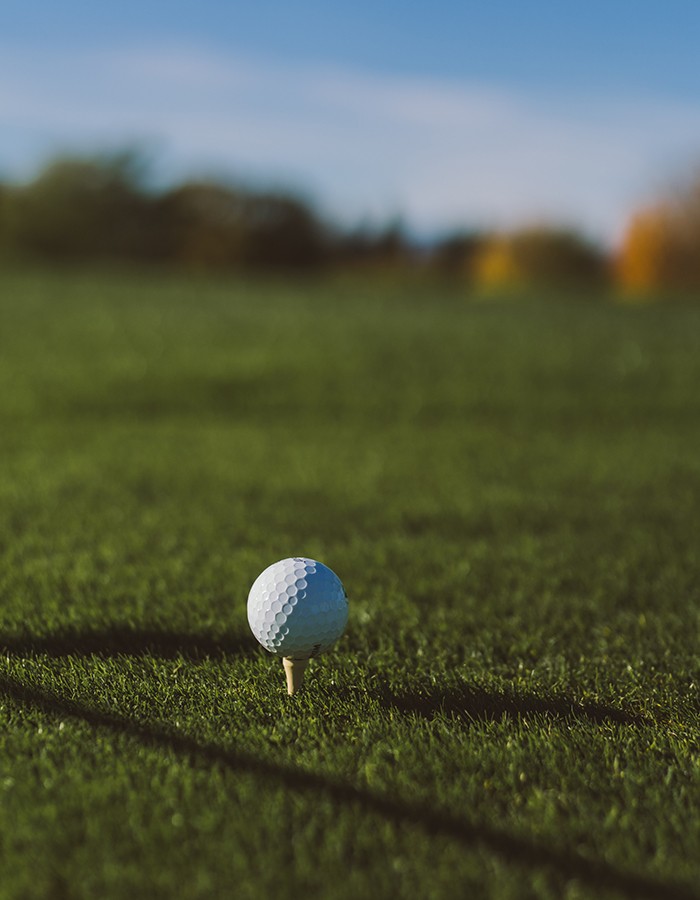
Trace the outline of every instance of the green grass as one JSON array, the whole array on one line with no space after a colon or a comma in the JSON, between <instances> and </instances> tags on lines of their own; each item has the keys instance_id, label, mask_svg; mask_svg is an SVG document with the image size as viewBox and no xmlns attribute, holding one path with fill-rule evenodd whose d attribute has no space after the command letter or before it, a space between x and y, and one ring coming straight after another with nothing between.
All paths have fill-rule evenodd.
<instances>
[{"instance_id":1,"label":"green grass","mask_svg":"<svg viewBox=\"0 0 700 900\"><path fill-rule=\"evenodd\" d=\"M600 302L478 303L424 286L251 282L154 276L4 273L0 289L0 898L390 898L583 898L700 896L700 664L700 306L621 308ZM279 558L301 554L320 558L341 575L351 600L350 626L336 649L310 666L303 693L287 699L281 663L256 646L246 624L246 591L261 569Z\"/></svg>"}]
</instances>

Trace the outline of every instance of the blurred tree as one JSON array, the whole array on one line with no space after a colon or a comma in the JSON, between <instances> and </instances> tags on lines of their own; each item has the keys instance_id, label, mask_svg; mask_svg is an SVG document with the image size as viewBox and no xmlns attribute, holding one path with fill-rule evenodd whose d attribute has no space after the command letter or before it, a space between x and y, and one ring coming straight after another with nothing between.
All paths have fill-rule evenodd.
<instances>
[{"instance_id":1,"label":"blurred tree","mask_svg":"<svg viewBox=\"0 0 700 900\"><path fill-rule=\"evenodd\" d=\"M165 257L175 261L202 267L306 268L320 265L327 256L327 231L309 205L289 193L262 193L212 182L190 182L173 189L161 198L158 213Z\"/></svg>"},{"instance_id":2,"label":"blurred tree","mask_svg":"<svg viewBox=\"0 0 700 900\"><path fill-rule=\"evenodd\" d=\"M666 280L669 263L670 245L670 223L667 210L662 205L642 210L635 214L628 225L616 262L616 273L619 285L627 292L633 294L644 294L661 288Z\"/></svg>"},{"instance_id":3,"label":"blurred tree","mask_svg":"<svg viewBox=\"0 0 700 900\"><path fill-rule=\"evenodd\" d=\"M482 250L486 237L478 231L458 231L447 235L435 244L432 255L432 263L437 272L443 275L463 279L465 275L473 273L475 261L478 253Z\"/></svg>"},{"instance_id":4,"label":"blurred tree","mask_svg":"<svg viewBox=\"0 0 700 900\"><path fill-rule=\"evenodd\" d=\"M382 226L378 227L364 222L348 232L335 234L333 240L333 254L335 261L341 264L379 269L392 269L399 265L409 264L414 261L414 249L405 232L405 227L401 217L395 217Z\"/></svg>"},{"instance_id":5,"label":"blurred tree","mask_svg":"<svg viewBox=\"0 0 700 900\"><path fill-rule=\"evenodd\" d=\"M222 267L240 265L244 257L245 234L243 224L243 198L231 188L210 182L191 182L172 189L159 199L157 214L161 253L164 259L196 267Z\"/></svg>"},{"instance_id":6,"label":"blurred tree","mask_svg":"<svg viewBox=\"0 0 700 900\"><path fill-rule=\"evenodd\" d=\"M580 287L585 288L598 287L605 283L607 263L604 251L572 230L543 226L537 226L519 230L506 235L498 235L487 241L475 255L472 272L476 286L487 289L542 288Z\"/></svg>"},{"instance_id":7,"label":"blurred tree","mask_svg":"<svg viewBox=\"0 0 700 900\"><path fill-rule=\"evenodd\" d=\"M668 272L669 285L678 290L696 292L700 291L700 170L679 190L672 204Z\"/></svg>"},{"instance_id":8,"label":"blurred tree","mask_svg":"<svg viewBox=\"0 0 700 900\"><path fill-rule=\"evenodd\" d=\"M11 248L8 216L9 210L8 210L11 193L10 187L0 181L0 259L10 256Z\"/></svg>"},{"instance_id":9,"label":"blurred tree","mask_svg":"<svg viewBox=\"0 0 700 900\"><path fill-rule=\"evenodd\" d=\"M8 227L12 244L21 252L54 260L131 259L149 258L151 254L153 200L144 189L142 159L135 153L126 152L83 159L61 158L48 165L32 183L13 189L8 202Z\"/></svg>"},{"instance_id":10,"label":"blurred tree","mask_svg":"<svg viewBox=\"0 0 700 900\"><path fill-rule=\"evenodd\" d=\"M256 267L267 266L289 268L306 268L318 266L328 259L330 233L309 205L299 198L289 194L272 192L260 194L247 193L244 209L244 218L246 225L245 260L247 264Z\"/></svg>"},{"instance_id":11,"label":"blurred tree","mask_svg":"<svg viewBox=\"0 0 700 900\"><path fill-rule=\"evenodd\" d=\"M395 265L403 260L410 253L410 244L406 236L404 223L399 215L392 219L376 234L373 249L377 259L382 265Z\"/></svg>"},{"instance_id":12,"label":"blurred tree","mask_svg":"<svg viewBox=\"0 0 700 900\"><path fill-rule=\"evenodd\" d=\"M517 264L511 241L506 237L493 237L485 242L474 256L471 262L471 274L474 284L479 288L487 290L498 289L510 289L521 286L522 280L522 274Z\"/></svg>"},{"instance_id":13,"label":"blurred tree","mask_svg":"<svg viewBox=\"0 0 700 900\"><path fill-rule=\"evenodd\" d=\"M616 272L618 283L625 292L632 294L648 294L668 289L674 292L700 292L700 172L695 172L679 187L654 205L638 211L630 220L616 259Z\"/></svg>"},{"instance_id":14,"label":"blurred tree","mask_svg":"<svg viewBox=\"0 0 700 900\"><path fill-rule=\"evenodd\" d=\"M329 256L329 232L310 205L291 193L258 191L211 182L190 182L158 195L148 189L143 158L137 153L125 152L86 158L60 158L49 164L32 182L3 192L0 201L5 211L6 235L0 239L21 255L67 261L104 260L159 261L202 266L307 267L320 265Z\"/></svg>"}]
</instances>

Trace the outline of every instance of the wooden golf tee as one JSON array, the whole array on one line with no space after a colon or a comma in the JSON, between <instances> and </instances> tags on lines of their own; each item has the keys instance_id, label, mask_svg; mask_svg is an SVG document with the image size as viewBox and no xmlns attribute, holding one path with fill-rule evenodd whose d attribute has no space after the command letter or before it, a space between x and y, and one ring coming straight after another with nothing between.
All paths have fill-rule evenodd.
<instances>
[{"instance_id":1,"label":"wooden golf tee","mask_svg":"<svg viewBox=\"0 0 700 900\"><path fill-rule=\"evenodd\" d=\"M293 695L300 687L302 683L305 671L309 661L309 657L303 658L283 657L283 663L286 675L288 695Z\"/></svg>"}]
</instances>

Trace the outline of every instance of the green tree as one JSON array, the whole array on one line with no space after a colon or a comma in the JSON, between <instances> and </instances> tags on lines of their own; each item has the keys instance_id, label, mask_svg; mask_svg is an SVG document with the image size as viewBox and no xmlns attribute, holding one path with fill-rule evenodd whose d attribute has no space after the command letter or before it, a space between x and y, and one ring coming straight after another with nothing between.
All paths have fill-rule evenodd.
<instances>
[{"instance_id":1,"label":"green tree","mask_svg":"<svg viewBox=\"0 0 700 900\"><path fill-rule=\"evenodd\" d=\"M11 252L11 247L8 214L8 210L11 194L11 190L9 186L0 181L0 259L7 257Z\"/></svg>"},{"instance_id":2,"label":"green tree","mask_svg":"<svg viewBox=\"0 0 700 900\"><path fill-rule=\"evenodd\" d=\"M328 233L312 208L300 199L290 194L261 192L210 182L189 182L170 191L160 200L158 213L165 255L173 260L196 266L268 268L308 268L321 264L328 255Z\"/></svg>"},{"instance_id":3,"label":"green tree","mask_svg":"<svg viewBox=\"0 0 700 900\"><path fill-rule=\"evenodd\" d=\"M61 158L51 163L29 184L14 188L8 201L8 228L12 245L22 254L58 260L115 259L142 259L152 257L152 222L153 200L144 189L142 159L134 153L127 152L88 158Z\"/></svg>"},{"instance_id":4,"label":"green tree","mask_svg":"<svg viewBox=\"0 0 700 900\"><path fill-rule=\"evenodd\" d=\"M484 245L485 238L483 234L477 231L457 231L447 235L435 245L432 255L432 262L435 269L441 274L462 279L473 270L473 265L477 254Z\"/></svg>"},{"instance_id":5,"label":"green tree","mask_svg":"<svg viewBox=\"0 0 700 900\"><path fill-rule=\"evenodd\" d=\"M212 182L189 182L172 189L160 198L158 205L158 231L162 256L169 261L196 267L228 267L242 265L245 254L245 230L244 199L237 190Z\"/></svg>"},{"instance_id":6,"label":"green tree","mask_svg":"<svg viewBox=\"0 0 700 900\"><path fill-rule=\"evenodd\" d=\"M307 268L317 266L327 258L329 247L329 232L309 205L299 198L282 192L248 194L244 208L247 228L245 258L248 265L293 268Z\"/></svg>"}]
</instances>

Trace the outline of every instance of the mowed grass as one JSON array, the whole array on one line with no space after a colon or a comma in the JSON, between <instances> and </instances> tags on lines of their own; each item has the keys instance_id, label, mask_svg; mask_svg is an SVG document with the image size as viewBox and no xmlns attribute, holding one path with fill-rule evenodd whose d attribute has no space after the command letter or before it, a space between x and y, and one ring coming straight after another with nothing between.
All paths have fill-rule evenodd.
<instances>
[{"instance_id":1,"label":"mowed grass","mask_svg":"<svg viewBox=\"0 0 700 900\"><path fill-rule=\"evenodd\" d=\"M700 744L698 633L700 614L700 306L621 308L595 300L479 303L429 286L219 280L147 275L5 273L0 279L0 898L420 897L573 898L700 896ZM272 561L294 555L315 556L343 579L352 604L349 628L335 650L310 665L302 693L286 697L281 663L257 646L246 625L246 598L251 581Z\"/></svg>"}]
</instances>

